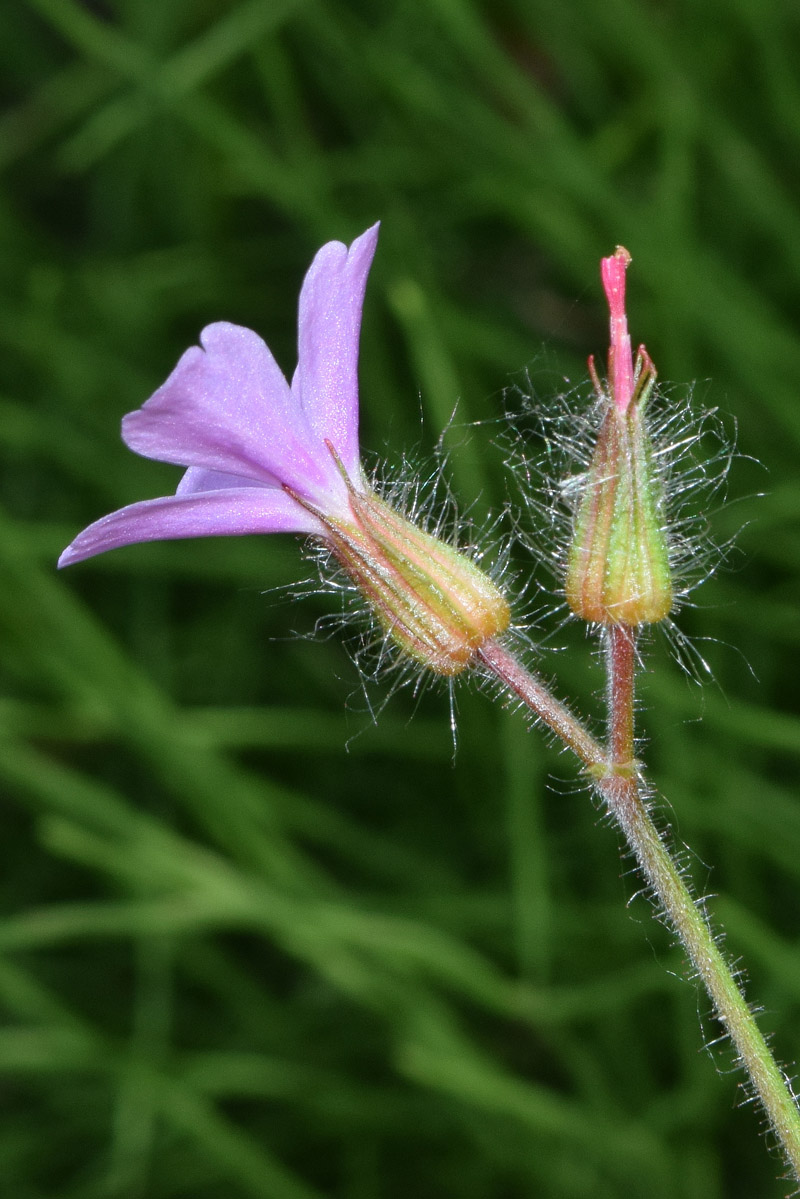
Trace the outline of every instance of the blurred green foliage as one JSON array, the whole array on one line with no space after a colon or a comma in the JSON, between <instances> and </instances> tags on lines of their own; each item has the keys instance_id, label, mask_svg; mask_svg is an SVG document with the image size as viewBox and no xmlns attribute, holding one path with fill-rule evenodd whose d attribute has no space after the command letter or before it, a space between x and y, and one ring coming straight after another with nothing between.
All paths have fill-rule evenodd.
<instances>
[{"instance_id":1,"label":"blurred green foliage","mask_svg":"<svg viewBox=\"0 0 800 1199\"><path fill-rule=\"evenodd\" d=\"M478 514L503 503L509 484L494 442L528 368L542 402L585 377L585 354L604 350L605 320L597 260L621 241L633 252L629 310L665 378L695 383L696 402L732 413L743 458L733 466L730 507L708 517L716 538L738 537L736 555L678 620L713 668L716 683L689 684L658 637L645 685L648 761L693 876L745 968L780 1059L800 1062L799 525L800 13L789 0L602 0L426 0L17 0L3 9L0 230L0 634L3 923L0 927L0 1176L9 1199L434 1199L678 1199L785 1195L724 1046L703 1050L719 1033L645 900L626 905L639 884L569 762L469 683L456 688L459 751L453 761L447 691L397 692L374 720L341 639L305 640L332 600L261 594L298 578L298 546L288 538L173 543L123 549L56 576L54 558L83 524L124 503L174 490L179 472L129 455L118 439L119 417L145 400L206 322L224 317L258 328L291 371L298 285L316 247L384 221L367 299L361 361L364 445L379 458L428 460L457 403L450 467L455 493ZM540 666L596 716L601 674L581 633L555 632ZM516 565L549 586L534 559ZM368 701L379 708L388 685L375 684Z\"/></svg>"}]
</instances>

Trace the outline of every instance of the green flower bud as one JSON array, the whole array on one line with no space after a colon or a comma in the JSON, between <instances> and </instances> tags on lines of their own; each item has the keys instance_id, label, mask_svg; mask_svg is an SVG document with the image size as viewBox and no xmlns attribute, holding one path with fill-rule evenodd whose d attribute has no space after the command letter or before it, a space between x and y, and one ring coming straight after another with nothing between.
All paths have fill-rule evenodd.
<instances>
[{"instance_id":1,"label":"green flower bud","mask_svg":"<svg viewBox=\"0 0 800 1199\"><path fill-rule=\"evenodd\" d=\"M600 387L591 359L590 366L599 394L608 407L601 424L591 464L582 484L568 557L565 585L566 599L574 613L587 621L632 625L662 621L669 614L674 600L667 536L663 527L661 481L653 465L645 410L657 373L644 347L640 347L634 368L626 322L624 295L625 272L631 256L619 246L615 255L602 261L603 280L611 312L611 348L609 354L609 392Z\"/></svg>"}]
</instances>

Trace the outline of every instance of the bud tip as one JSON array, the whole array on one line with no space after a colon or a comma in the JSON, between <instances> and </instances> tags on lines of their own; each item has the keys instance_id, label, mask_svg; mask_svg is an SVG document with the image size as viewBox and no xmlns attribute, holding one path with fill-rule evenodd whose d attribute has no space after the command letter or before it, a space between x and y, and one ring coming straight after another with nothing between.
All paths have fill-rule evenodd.
<instances>
[{"instance_id":1,"label":"bud tip","mask_svg":"<svg viewBox=\"0 0 800 1199\"><path fill-rule=\"evenodd\" d=\"M610 312L610 344L608 360L608 374L613 401L618 410L624 413L627 409L634 392L634 375L631 342L628 331L625 307L625 291L626 271L632 257L625 247L617 246L614 254L601 260L601 277Z\"/></svg>"}]
</instances>

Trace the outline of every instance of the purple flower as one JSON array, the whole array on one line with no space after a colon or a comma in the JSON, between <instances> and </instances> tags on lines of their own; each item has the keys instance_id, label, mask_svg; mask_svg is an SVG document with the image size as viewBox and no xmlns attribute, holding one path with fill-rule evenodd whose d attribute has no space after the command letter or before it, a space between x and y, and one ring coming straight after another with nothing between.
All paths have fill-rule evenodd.
<instances>
[{"instance_id":1,"label":"purple flower","mask_svg":"<svg viewBox=\"0 0 800 1199\"><path fill-rule=\"evenodd\" d=\"M378 236L377 224L350 245L332 241L318 252L304 281L299 302L298 365L290 387L265 344L253 331L223 322L207 326L201 337L202 347L187 350L166 382L139 410L124 417L122 431L127 446L144 456L188 467L174 496L134 503L101 519L84 530L61 555L59 567L129 543L197 536L282 532L308 534L323 538L395 646L440 674L455 675L471 664L486 641L507 627L510 615L507 602L491 579L459 550L418 528L374 493L365 478L359 461L357 364L359 332L365 287Z\"/></svg>"},{"instance_id":2,"label":"purple flower","mask_svg":"<svg viewBox=\"0 0 800 1199\"><path fill-rule=\"evenodd\" d=\"M202 330L201 345L186 351L167 380L141 408L122 419L122 436L129 448L146 457L187 467L174 496L136 502L96 521L77 536L58 559L60 567L130 543L202 536L286 532L327 535L327 528L316 512L336 520L351 520L348 483L358 491L367 491L359 460L357 361L363 297L378 235L377 223L348 246L330 241L317 253L305 278L299 299L298 364L290 387L263 339L249 329L221 321Z\"/></svg>"}]
</instances>

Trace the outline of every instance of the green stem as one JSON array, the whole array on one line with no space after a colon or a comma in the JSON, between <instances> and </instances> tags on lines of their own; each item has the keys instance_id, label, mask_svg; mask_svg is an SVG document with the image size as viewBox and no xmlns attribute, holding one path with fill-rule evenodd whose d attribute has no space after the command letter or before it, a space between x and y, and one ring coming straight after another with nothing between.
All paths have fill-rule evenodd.
<instances>
[{"instance_id":1,"label":"green stem","mask_svg":"<svg viewBox=\"0 0 800 1199\"><path fill-rule=\"evenodd\" d=\"M719 949L704 912L693 899L642 798L642 782L634 754L634 723L635 631L628 626L609 626L605 633L609 676L608 752L563 705L498 642L487 641L478 654L486 667L577 755L625 837L642 872L681 941L696 972L705 985L719 1020L731 1038L742 1064L780 1142L796 1179L800 1183L800 1109L787 1081L775 1061L727 962Z\"/></svg>"}]
</instances>

